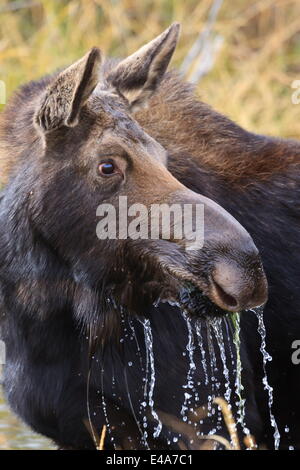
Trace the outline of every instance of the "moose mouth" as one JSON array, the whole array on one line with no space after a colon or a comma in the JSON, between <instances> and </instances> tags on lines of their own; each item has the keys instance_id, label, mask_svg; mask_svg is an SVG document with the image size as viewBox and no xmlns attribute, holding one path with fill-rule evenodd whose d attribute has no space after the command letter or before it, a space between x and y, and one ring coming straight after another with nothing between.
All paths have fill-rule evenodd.
<instances>
[{"instance_id":1,"label":"moose mouth","mask_svg":"<svg viewBox=\"0 0 300 470\"><path fill-rule=\"evenodd\" d=\"M206 295L198 287L190 282L185 282L182 286L178 293L178 296L176 300L172 297L168 299L163 299L162 302L166 302L172 305L176 305L184 312L190 316L199 318L218 317L226 315L230 313L230 311L221 308L210 300L210 298Z\"/></svg>"},{"instance_id":2,"label":"moose mouth","mask_svg":"<svg viewBox=\"0 0 300 470\"><path fill-rule=\"evenodd\" d=\"M166 282L168 286L163 292L159 299L159 302L154 303L154 306L161 301L163 303L168 303L179 308L183 312L190 316L199 318L218 317L239 311L239 307L234 297L228 294L213 278L209 272L194 273L185 267L170 265L165 264L163 268Z\"/></svg>"},{"instance_id":3,"label":"moose mouth","mask_svg":"<svg viewBox=\"0 0 300 470\"><path fill-rule=\"evenodd\" d=\"M234 299L226 298L227 302L233 305L232 309L228 309L222 308L211 300L208 294L206 294L207 290L201 287L190 279L188 280L177 278L178 283L176 293L170 293L159 299L160 302L165 303L169 303L170 305L179 307L181 311L192 317L203 318L224 316L230 313L234 310ZM221 299L227 295L215 282L214 289L218 294ZM157 306L158 302L153 305Z\"/></svg>"},{"instance_id":4,"label":"moose mouth","mask_svg":"<svg viewBox=\"0 0 300 470\"><path fill-rule=\"evenodd\" d=\"M141 264L137 262L133 263L131 258L132 267L125 279L123 272L118 279L119 282L113 283L112 289L107 296L114 298L113 305L122 306L123 311L127 311L139 315L150 307L159 308L159 304L168 304L179 309L190 317L199 318L208 318L225 316L233 312L240 312L245 310L244 305L237 302L236 298L218 284L218 279L214 279L211 267L208 263L205 269L200 270L198 266L187 266L182 263L175 264L176 260L172 259L171 263L164 259L154 263L149 263L142 271L138 270Z\"/></svg>"}]
</instances>

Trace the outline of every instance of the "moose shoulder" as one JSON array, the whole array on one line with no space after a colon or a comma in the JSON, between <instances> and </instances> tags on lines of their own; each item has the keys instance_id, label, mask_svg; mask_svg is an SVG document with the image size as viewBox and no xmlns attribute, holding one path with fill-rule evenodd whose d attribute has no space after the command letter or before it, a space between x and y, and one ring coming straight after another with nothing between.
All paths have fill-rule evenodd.
<instances>
[{"instance_id":1,"label":"moose shoulder","mask_svg":"<svg viewBox=\"0 0 300 470\"><path fill-rule=\"evenodd\" d=\"M299 386L288 361L290 343L297 336L300 319L297 309L299 302L295 290L299 276L295 259L297 234L297 190L298 144L250 134L197 100L190 86L166 71L177 42L179 27L175 24L123 62L104 61L97 47L62 72L25 86L12 99L1 117L0 163L5 184L0 205L0 297L3 316L1 323L2 337L6 344L5 391L9 402L17 414L37 431L51 438L62 448L95 448L102 425L110 421L105 448L178 448L177 432L182 435L181 446L200 449L203 442L185 421L190 413L207 403L211 384L205 382L204 370L194 370L192 391L188 398L183 398L182 385L186 379L188 364L181 357L187 341L187 328L194 333L207 327L202 317L216 316L223 319L227 311L240 311L264 304L267 298L266 280L256 245L261 252L270 285L270 298L265 312L270 351L274 357L270 378L275 391L275 413L281 431L287 423L291 430L290 438L296 446L299 433L294 415L299 416L300 410L287 399L286 385L292 378ZM100 239L96 236L97 208L104 203L117 207L121 197L126 197L129 205L142 204L149 210L153 204L203 205L205 214L204 245L200 250L189 250L189 239L164 238L160 232L157 239ZM262 389L256 315L245 312L242 316L244 373L247 425L255 436L272 444L266 394ZM143 366L153 355L149 342L154 344L156 378L154 404L152 388L144 409ZM216 379L220 395L234 387L237 358L233 356L226 385L220 362ZM220 435L228 436L226 426L213 423L213 416L206 416L198 431L207 435L213 424ZM229 348L234 338L223 322L221 333ZM125 330L134 329L135 343L126 333L120 346L119 339ZM288 375L284 378L279 372L282 366ZM194 358L201 362L199 349ZM141 429L146 419L147 431Z\"/></svg>"}]
</instances>

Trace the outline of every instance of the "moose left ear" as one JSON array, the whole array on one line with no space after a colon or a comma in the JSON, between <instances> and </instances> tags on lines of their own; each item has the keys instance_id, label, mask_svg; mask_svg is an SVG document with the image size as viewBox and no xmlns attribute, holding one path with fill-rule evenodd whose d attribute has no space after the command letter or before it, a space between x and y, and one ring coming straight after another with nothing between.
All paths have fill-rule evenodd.
<instances>
[{"instance_id":1,"label":"moose left ear","mask_svg":"<svg viewBox=\"0 0 300 470\"><path fill-rule=\"evenodd\" d=\"M179 35L180 27L179 23L173 23L167 30L133 54L118 64L109 74L107 80L122 95L128 100L131 110L135 110L144 105L147 100L155 90L159 84L167 68L175 49Z\"/></svg>"},{"instance_id":2,"label":"moose left ear","mask_svg":"<svg viewBox=\"0 0 300 470\"><path fill-rule=\"evenodd\" d=\"M64 125L71 127L77 124L80 111L95 88L99 80L99 72L101 64L101 53L99 49L94 48L82 58L61 72L47 88L35 113L34 120L41 130L48 132L56 129Z\"/></svg>"}]
</instances>

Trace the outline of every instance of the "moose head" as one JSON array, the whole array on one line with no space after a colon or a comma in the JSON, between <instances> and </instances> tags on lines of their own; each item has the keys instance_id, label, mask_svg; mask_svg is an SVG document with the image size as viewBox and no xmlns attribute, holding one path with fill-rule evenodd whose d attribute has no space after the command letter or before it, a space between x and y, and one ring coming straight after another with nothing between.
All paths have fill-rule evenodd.
<instances>
[{"instance_id":1,"label":"moose head","mask_svg":"<svg viewBox=\"0 0 300 470\"><path fill-rule=\"evenodd\" d=\"M135 313L144 313L148 306L160 301L176 302L191 313L219 314L229 311L238 311L261 305L266 301L267 285L258 252L249 234L230 214L211 200L186 188L168 170L168 155L166 150L139 125L136 113L146 106L151 106L151 96L157 94L176 46L180 25L173 24L159 36L123 61L104 61L100 49L94 48L81 59L53 77L34 102L34 125L37 133L35 153L28 161L34 180L35 194L31 201L31 216L32 222L48 245L52 247L68 268L73 280L90 296L89 311L97 311L97 306L107 310L112 308L112 304L122 306ZM198 241L197 232L201 230L203 241L200 247L185 233L181 238L174 230L183 224L178 215L169 216L170 226L169 234L165 237L162 218L154 238L148 229L145 238L138 235L145 232L141 227L152 212L153 206L175 205L183 210L186 205L196 214L196 207L202 207L203 224L198 226L197 217L190 222L190 229ZM115 215L117 209L121 212L121 201L126 200L129 218L136 229L133 236L104 236L105 224L99 215L107 216L109 207L115 208L110 215ZM117 221L105 220L112 224L114 235L120 227L120 213ZM78 302L78 315L82 315L82 311Z\"/></svg>"}]
</instances>

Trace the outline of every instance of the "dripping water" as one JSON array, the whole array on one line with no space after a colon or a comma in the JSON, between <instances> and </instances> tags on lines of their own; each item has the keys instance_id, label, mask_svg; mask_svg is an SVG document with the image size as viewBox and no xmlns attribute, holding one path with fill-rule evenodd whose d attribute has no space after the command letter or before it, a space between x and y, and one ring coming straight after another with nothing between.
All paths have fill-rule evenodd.
<instances>
[{"instance_id":1,"label":"dripping water","mask_svg":"<svg viewBox=\"0 0 300 470\"><path fill-rule=\"evenodd\" d=\"M194 337L192 329L191 319L189 317L186 312L182 312L183 317L186 323L188 332L188 342L186 348L188 354L189 362L189 366L188 368L186 384L182 386L186 391L184 393L184 402L181 409L181 414L183 418L183 421L187 421L187 413L189 409L190 403L191 405L192 392L195 391L194 384L193 376L196 369L196 365L194 359L194 352L195 348L194 341Z\"/></svg>"},{"instance_id":2,"label":"dripping water","mask_svg":"<svg viewBox=\"0 0 300 470\"><path fill-rule=\"evenodd\" d=\"M150 380L148 394L148 403L150 407L153 418L157 421L157 425L154 431L153 436L155 439L159 436L162 429L162 423L159 418L154 408L154 403L153 398L155 383L155 369L153 349L153 338L152 331L149 319L145 319L143 323L144 329L145 339L145 343L148 360L148 368L150 365ZM147 387L148 380L145 384L145 387Z\"/></svg>"},{"instance_id":3,"label":"dripping water","mask_svg":"<svg viewBox=\"0 0 300 470\"><path fill-rule=\"evenodd\" d=\"M148 398L149 371L149 351L147 333L146 335L147 320L145 319L142 320L138 319L139 322L143 325L144 331L144 336L146 356L146 363L145 370L142 364L141 368L142 366L142 371L145 371L145 374L143 378L143 384L144 382L143 391L143 400L140 405L140 414L143 415L147 406ZM146 415L144 415L143 418L143 427L144 431L143 434L143 438L144 442L147 442L148 434L147 430L148 424Z\"/></svg>"},{"instance_id":4,"label":"dripping water","mask_svg":"<svg viewBox=\"0 0 300 470\"><path fill-rule=\"evenodd\" d=\"M133 337L135 340L137 348L137 354L139 358L140 363L141 371L143 375L143 399L140 403L139 408L139 415L144 417L142 418L143 424L142 423L143 428L143 432L138 422L138 427L142 435L142 441L149 450L149 446L147 440L148 436L147 429L146 431L148 425L147 421L147 417L144 415L145 409L147 405L147 388L148 384L149 356L147 346L146 347L146 366L144 367L142 354L140 346L132 319L129 318L128 320L132 333ZM143 322L139 320L142 324L145 329L144 323L145 319ZM146 344L146 338L145 341Z\"/></svg>"},{"instance_id":5,"label":"dripping water","mask_svg":"<svg viewBox=\"0 0 300 470\"><path fill-rule=\"evenodd\" d=\"M208 385L209 382L208 377L207 369L206 354L203 342L203 340L201 332L201 321L200 319L196 321L195 325L197 338L198 344L200 351L201 355L201 359L202 367L204 372L205 380L205 385Z\"/></svg>"},{"instance_id":6,"label":"dripping water","mask_svg":"<svg viewBox=\"0 0 300 470\"><path fill-rule=\"evenodd\" d=\"M229 371L226 361L226 353L225 349L224 342L222 327L222 318L215 318L211 320L212 328L214 332L217 343L219 348L220 354L221 359L223 367L223 373L225 380L225 391L224 396L230 407L231 393L232 393L230 384Z\"/></svg>"},{"instance_id":7,"label":"dripping water","mask_svg":"<svg viewBox=\"0 0 300 470\"><path fill-rule=\"evenodd\" d=\"M261 343L260 350L262 354L263 358L263 370L264 376L262 381L265 389L268 394L268 400L269 412L271 424L274 430L274 444L275 450L278 450L280 442L280 435L276 421L272 411L273 403L273 389L268 382L267 375L266 366L269 361L272 361L272 357L266 350L266 331L264 323L263 314L263 309L251 309L252 313L253 311L257 317L258 321L258 332L261 337Z\"/></svg>"},{"instance_id":8,"label":"dripping water","mask_svg":"<svg viewBox=\"0 0 300 470\"><path fill-rule=\"evenodd\" d=\"M230 322L230 317L229 319L227 314L224 318L224 324L226 331L226 338L231 338L232 336L232 324L227 323ZM231 341L228 341L227 343L231 361L231 365L234 369L236 365L235 356L232 348L232 344ZM236 350L236 345L234 342L233 344ZM234 315L236 314L231 314Z\"/></svg>"},{"instance_id":9,"label":"dripping water","mask_svg":"<svg viewBox=\"0 0 300 470\"><path fill-rule=\"evenodd\" d=\"M227 350L224 343L225 340L221 318L207 318L206 323L206 328L208 351L205 350L202 334L202 320L195 320L195 338L190 317L184 311L182 313L187 326L187 340L186 349L189 361L186 382L182 387L187 390L184 394L184 402L181 409L182 421L187 421L187 413L191 404L192 395L194 392L196 398L194 379L196 369L195 356L195 339L200 349L200 357L205 379L205 385L211 384L211 393L208 397L208 416L214 415L215 411L212 403L217 394L221 384L216 379L217 361L213 338L217 344L223 366L223 373L225 380L225 399L230 404L232 394L228 364ZM136 336L135 327L130 319L128 323L133 334L131 339L135 339L137 350L144 378L144 400L140 407L143 412L148 404L156 424L153 434L154 439L158 437L162 430L162 423L154 408L155 368L152 331L149 318L139 322L143 324L146 354L146 364L143 366L143 356ZM229 339L230 335L228 331L232 323L234 327L233 336L233 342L236 353L236 359L229 340L229 349L232 365L236 365L234 391L238 399L238 416L237 423L240 423L246 435L250 432L245 425L245 401L242 397L243 387L241 378L242 370L240 355L240 314L232 314L230 319L225 317L224 322ZM279 449L280 435L276 421L272 411L273 403L273 388L268 384L266 364L273 359L266 350L266 333L262 310L252 309L258 319L258 332L261 338L260 352L263 358L263 385L268 394L268 401L271 424L274 430L274 439L275 449ZM109 433L111 434L108 419L103 387L104 368L102 364L101 371L102 406ZM137 420L134 415L142 436L143 441L148 448L147 439L147 417L143 418L143 430L141 429ZM127 377L125 373L125 381L132 411L133 409L128 388ZM89 421L91 422L89 403L87 403ZM208 364L210 368L210 374L208 374ZM90 401L87 393L87 402ZM213 434L215 429L208 434Z\"/></svg>"},{"instance_id":10,"label":"dripping water","mask_svg":"<svg viewBox=\"0 0 300 470\"><path fill-rule=\"evenodd\" d=\"M142 373L143 371L144 373L143 360L140 347L136 334L134 325L132 319L129 318L128 321L130 327L132 332L133 337L135 340L135 341L137 348L137 354L139 358L141 369Z\"/></svg>"},{"instance_id":11,"label":"dripping water","mask_svg":"<svg viewBox=\"0 0 300 470\"><path fill-rule=\"evenodd\" d=\"M218 372L217 366L217 362L214 345L213 341L212 330L212 318L208 317L206 320L206 329L208 349L210 361L210 367L211 375L210 373L211 381L211 395L208 395L208 416L211 417L215 414L215 408L213 404L214 399L219 395L220 382L218 382L215 374Z\"/></svg>"},{"instance_id":12,"label":"dripping water","mask_svg":"<svg viewBox=\"0 0 300 470\"><path fill-rule=\"evenodd\" d=\"M127 365L124 365L124 377L127 395L129 403L130 408L138 429L141 435L141 441L145 447L149 450L149 446L147 440L147 433L143 431L141 427L140 422L137 417L135 412L131 397L131 395L128 383L127 371ZM124 336L129 338L131 340L135 340L137 351L136 355L139 357L142 373L144 370L141 351L140 347L133 322L132 318L127 318L127 322L131 330L132 335L131 336L127 334L127 328L125 325L125 317L123 313L123 309L121 309L121 320L123 324ZM130 368L133 363L129 360L128 365ZM142 409L142 403L140 406L140 412Z\"/></svg>"},{"instance_id":13,"label":"dripping water","mask_svg":"<svg viewBox=\"0 0 300 470\"><path fill-rule=\"evenodd\" d=\"M131 398L131 396L128 384L127 371L125 366L124 370L124 374L126 389L130 407L132 414L137 425L139 431L141 435L142 441L142 442L149 451L150 448L147 441L147 437L143 432L141 428L140 423L137 418L133 405Z\"/></svg>"},{"instance_id":14,"label":"dripping water","mask_svg":"<svg viewBox=\"0 0 300 470\"><path fill-rule=\"evenodd\" d=\"M231 321L233 325L234 329L233 334L233 342L235 347L236 355L236 364L235 387L235 393L238 398L237 406L238 408L237 413L238 417L237 419L237 423L241 424L244 434L248 435L250 432L245 423L245 401L246 401L243 397L243 393L244 387L242 383L242 365L240 353L240 313L232 313L229 321ZM226 319L226 326L229 327Z\"/></svg>"}]
</instances>

